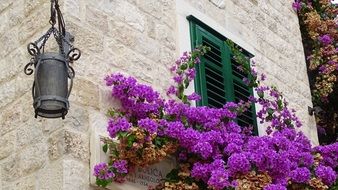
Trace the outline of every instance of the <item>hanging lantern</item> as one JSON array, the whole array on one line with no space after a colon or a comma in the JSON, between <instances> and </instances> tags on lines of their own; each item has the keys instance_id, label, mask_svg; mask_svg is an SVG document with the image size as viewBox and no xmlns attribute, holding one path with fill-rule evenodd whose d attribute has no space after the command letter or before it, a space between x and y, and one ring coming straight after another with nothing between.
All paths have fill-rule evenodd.
<instances>
[{"instance_id":1,"label":"hanging lantern","mask_svg":"<svg viewBox=\"0 0 338 190\"><path fill-rule=\"evenodd\" d=\"M68 112L69 106L68 98L71 92L75 73L70 64L79 59L81 55L81 53L79 49L73 47L72 42L73 44L74 39L65 29L65 24L58 4L58 0L51 0L51 16L50 20L51 28L41 37L36 41L32 43L29 43L27 48L29 53L32 57L29 63L25 66L24 70L25 74L30 75L34 73L34 80L32 88L33 106L35 110L35 118L39 116L47 118L65 118L65 116ZM57 52L45 52L45 45L50 36L54 37L57 43L59 51ZM57 18L58 28L55 27Z\"/></svg>"}]
</instances>

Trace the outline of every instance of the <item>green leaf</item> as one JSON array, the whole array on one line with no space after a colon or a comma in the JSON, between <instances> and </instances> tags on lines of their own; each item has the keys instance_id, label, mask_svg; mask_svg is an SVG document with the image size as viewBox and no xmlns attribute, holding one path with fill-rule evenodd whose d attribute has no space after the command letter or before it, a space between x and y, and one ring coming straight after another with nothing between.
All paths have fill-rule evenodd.
<instances>
[{"instance_id":1,"label":"green leaf","mask_svg":"<svg viewBox=\"0 0 338 190\"><path fill-rule=\"evenodd\" d=\"M257 92L257 94L260 98L264 98L264 92Z\"/></svg>"},{"instance_id":2,"label":"green leaf","mask_svg":"<svg viewBox=\"0 0 338 190\"><path fill-rule=\"evenodd\" d=\"M118 132L118 134L117 134L119 139L122 138L126 137L128 134L128 132Z\"/></svg>"},{"instance_id":3,"label":"green leaf","mask_svg":"<svg viewBox=\"0 0 338 190\"><path fill-rule=\"evenodd\" d=\"M197 181L196 183L200 189L208 189L208 185L206 183L201 180ZM224 190L230 190L228 188Z\"/></svg>"},{"instance_id":4,"label":"green leaf","mask_svg":"<svg viewBox=\"0 0 338 190\"><path fill-rule=\"evenodd\" d=\"M271 115L275 112L274 111L272 108L269 108L267 111L268 114Z\"/></svg>"},{"instance_id":5,"label":"green leaf","mask_svg":"<svg viewBox=\"0 0 338 190\"><path fill-rule=\"evenodd\" d=\"M163 119L170 121L174 121L176 118L176 116L174 115L165 115L164 114Z\"/></svg>"},{"instance_id":6,"label":"green leaf","mask_svg":"<svg viewBox=\"0 0 338 190\"><path fill-rule=\"evenodd\" d=\"M179 175L178 177L179 169L172 169L166 176L166 180L173 182L178 182L179 180Z\"/></svg>"},{"instance_id":7,"label":"green leaf","mask_svg":"<svg viewBox=\"0 0 338 190\"><path fill-rule=\"evenodd\" d=\"M283 107L283 103L281 99L280 98L277 102L278 106L278 108L280 111Z\"/></svg>"},{"instance_id":8,"label":"green leaf","mask_svg":"<svg viewBox=\"0 0 338 190\"><path fill-rule=\"evenodd\" d=\"M112 152L112 156L115 158L118 158L119 157L119 153L118 150L114 149L116 150L110 151Z\"/></svg>"},{"instance_id":9,"label":"green leaf","mask_svg":"<svg viewBox=\"0 0 338 190\"><path fill-rule=\"evenodd\" d=\"M108 144L104 144L102 148L105 153L107 153L108 148Z\"/></svg>"},{"instance_id":10,"label":"green leaf","mask_svg":"<svg viewBox=\"0 0 338 190\"><path fill-rule=\"evenodd\" d=\"M189 88L188 87L190 83L190 81L186 78L184 81L185 88Z\"/></svg>"},{"instance_id":11,"label":"green leaf","mask_svg":"<svg viewBox=\"0 0 338 190\"><path fill-rule=\"evenodd\" d=\"M96 182L96 183L98 186L105 187L111 183L111 180L106 180L98 179L97 177Z\"/></svg>"},{"instance_id":12,"label":"green leaf","mask_svg":"<svg viewBox=\"0 0 338 190\"><path fill-rule=\"evenodd\" d=\"M165 145L168 141L168 139L164 137L157 137L153 140L153 144L158 148L162 148L164 144Z\"/></svg>"},{"instance_id":13,"label":"green leaf","mask_svg":"<svg viewBox=\"0 0 338 190\"><path fill-rule=\"evenodd\" d=\"M127 138L127 147L130 148L131 148L136 138L136 136L134 135L129 135Z\"/></svg>"},{"instance_id":14,"label":"green leaf","mask_svg":"<svg viewBox=\"0 0 338 190\"><path fill-rule=\"evenodd\" d=\"M181 119L182 123L186 126L188 126L188 121L186 116L182 116Z\"/></svg>"},{"instance_id":15,"label":"green leaf","mask_svg":"<svg viewBox=\"0 0 338 190\"><path fill-rule=\"evenodd\" d=\"M110 109L107 111L107 115L111 117L114 117L115 113L116 112L112 109Z\"/></svg>"},{"instance_id":16,"label":"green leaf","mask_svg":"<svg viewBox=\"0 0 338 190\"><path fill-rule=\"evenodd\" d=\"M187 103L188 101L187 96L185 95L183 95L182 99L183 103Z\"/></svg>"},{"instance_id":17,"label":"green leaf","mask_svg":"<svg viewBox=\"0 0 338 190\"><path fill-rule=\"evenodd\" d=\"M163 118L164 116L164 114L163 107L160 107L159 110L159 118Z\"/></svg>"},{"instance_id":18,"label":"green leaf","mask_svg":"<svg viewBox=\"0 0 338 190\"><path fill-rule=\"evenodd\" d=\"M200 131L204 129L205 128L201 125L196 124L194 127L196 130Z\"/></svg>"},{"instance_id":19,"label":"green leaf","mask_svg":"<svg viewBox=\"0 0 338 190\"><path fill-rule=\"evenodd\" d=\"M292 123L290 119L286 119L288 120L285 120L285 123L288 125L292 125Z\"/></svg>"},{"instance_id":20,"label":"green leaf","mask_svg":"<svg viewBox=\"0 0 338 190\"><path fill-rule=\"evenodd\" d=\"M184 85L182 84L181 83L178 87L179 92L183 92L184 88Z\"/></svg>"},{"instance_id":21,"label":"green leaf","mask_svg":"<svg viewBox=\"0 0 338 190\"><path fill-rule=\"evenodd\" d=\"M181 70L186 70L188 67L188 65L186 64L182 64L180 67Z\"/></svg>"},{"instance_id":22,"label":"green leaf","mask_svg":"<svg viewBox=\"0 0 338 190\"><path fill-rule=\"evenodd\" d=\"M193 61L190 61L188 62L189 68L190 69L194 68L195 65Z\"/></svg>"},{"instance_id":23,"label":"green leaf","mask_svg":"<svg viewBox=\"0 0 338 190\"><path fill-rule=\"evenodd\" d=\"M178 86L178 96L176 96L180 99L182 99L183 98L184 86L185 85L181 84Z\"/></svg>"}]
</instances>

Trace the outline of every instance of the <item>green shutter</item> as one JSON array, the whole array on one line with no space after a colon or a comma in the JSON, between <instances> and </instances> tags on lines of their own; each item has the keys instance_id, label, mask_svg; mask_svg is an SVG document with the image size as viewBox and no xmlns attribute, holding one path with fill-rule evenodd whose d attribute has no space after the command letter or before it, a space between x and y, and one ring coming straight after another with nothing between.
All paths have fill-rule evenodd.
<instances>
[{"instance_id":1,"label":"green shutter","mask_svg":"<svg viewBox=\"0 0 338 190\"><path fill-rule=\"evenodd\" d=\"M206 55L201 58L201 63L202 64L198 65L197 72L196 88L201 95L203 99L197 105L206 105L219 108L223 106L227 101L231 101L233 99L232 94L232 90L227 83L231 82L231 73L225 71L230 71L229 64L223 64L230 60L230 56L229 51L225 50L224 42L203 29L200 26L196 25L196 45L204 44L212 49Z\"/></svg>"},{"instance_id":2,"label":"green shutter","mask_svg":"<svg viewBox=\"0 0 338 190\"><path fill-rule=\"evenodd\" d=\"M248 97L253 94L253 90L243 83L243 78L246 77L244 73L237 69L238 63L232 58L231 53L228 47L225 43L226 38L220 35L193 17L188 17L190 22L192 49L199 45L205 45L210 47L211 51L201 58L201 64L197 65L196 70L195 89L202 97L201 101L197 102L197 105L202 106L208 106L218 108L223 106L228 101L238 102L241 100L248 100ZM244 126L253 125L255 129L254 133L257 133L257 128L255 110L253 105L249 110L239 117L237 121L240 126Z\"/></svg>"},{"instance_id":3,"label":"green shutter","mask_svg":"<svg viewBox=\"0 0 338 190\"><path fill-rule=\"evenodd\" d=\"M249 87L243 82L243 78L247 78L248 76L242 72L237 68L239 64L237 63L233 57L231 59L232 74L235 102L239 102L241 100L247 101L249 96L253 95L253 89ZM252 105L251 108L238 117L238 123L240 126L244 126L253 125L255 129L255 133L257 133L256 128L257 128L256 113L254 105Z\"/></svg>"}]
</instances>

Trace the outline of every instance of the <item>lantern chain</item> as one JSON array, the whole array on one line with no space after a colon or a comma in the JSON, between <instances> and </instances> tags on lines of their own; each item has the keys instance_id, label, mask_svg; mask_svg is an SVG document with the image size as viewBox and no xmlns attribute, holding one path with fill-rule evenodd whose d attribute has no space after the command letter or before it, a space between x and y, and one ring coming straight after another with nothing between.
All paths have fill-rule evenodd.
<instances>
[{"instance_id":1,"label":"lantern chain","mask_svg":"<svg viewBox=\"0 0 338 190\"><path fill-rule=\"evenodd\" d=\"M38 55L44 52L46 43L52 34L53 34L59 48L59 52L68 60L67 65L69 69L69 78L73 78L75 74L74 70L69 64L79 59L81 55L81 51L77 48L73 48L72 39L67 38L70 36L66 36L65 23L57 0L51 0L51 14L49 22L52 26L46 33L33 43L28 43L27 49L29 53L32 57L29 63L25 66L24 70L25 74L30 75L33 73L33 69L29 67L37 64ZM58 24L58 28L55 27L56 24ZM64 48L67 47L67 49Z\"/></svg>"}]
</instances>

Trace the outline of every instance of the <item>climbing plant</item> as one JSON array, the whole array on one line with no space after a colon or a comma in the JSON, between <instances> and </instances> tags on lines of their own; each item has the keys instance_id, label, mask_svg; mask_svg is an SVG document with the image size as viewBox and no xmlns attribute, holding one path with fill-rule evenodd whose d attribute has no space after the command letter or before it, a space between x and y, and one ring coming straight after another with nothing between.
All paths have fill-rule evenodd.
<instances>
[{"instance_id":1,"label":"climbing plant","mask_svg":"<svg viewBox=\"0 0 338 190\"><path fill-rule=\"evenodd\" d=\"M276 87L262 85L261 81L266 79L264 74L260 75L255 71L254 64L240 54L240 50L234 43L226 41L239 65L239 69L247 73L249 77L245 79L247 84L255 88L258 96L249 98L248 102L242 101L238 103L228 102L221 108L199 107L194 107L189 104L201 97L197 94L186 95L185 90L195 76L195 66L200 63L200 57L207 53L209 48L202 45L189 53L185 52L176 62L171 69L173 73L173 85L168 88L168 98L163 98L152 87L138 83L135 78L116 73L105 77L106 85L112 87L112 96L121 103L121 107L109 110L109 119L107 128L110 138L104 139L103 150L110 158L108 163L100 163L95 166L94 173L97 179L97 184L104 187L113 181L121 182L125 181L125 176L134 171L135 167L145 167L161 161L169 155L174 156L178 162L177 167L167 174L161 183L150 189L214 189L218 190L229 189L263 189L267 190L290 189L327 189L335 183L337 165L338 143L328 146L320 146L312 149L309 139L301 132L297 132L295 128L301 127L301 123L297 117L294 110L290 109L286 100ZM262 109L258 111L257 115L261 122L267 125L267 135L261 136L252 135L250 126L240 127L236 122L236 118L248 109L251 103L261 104Z\"/></svg>"}]
</instances>

